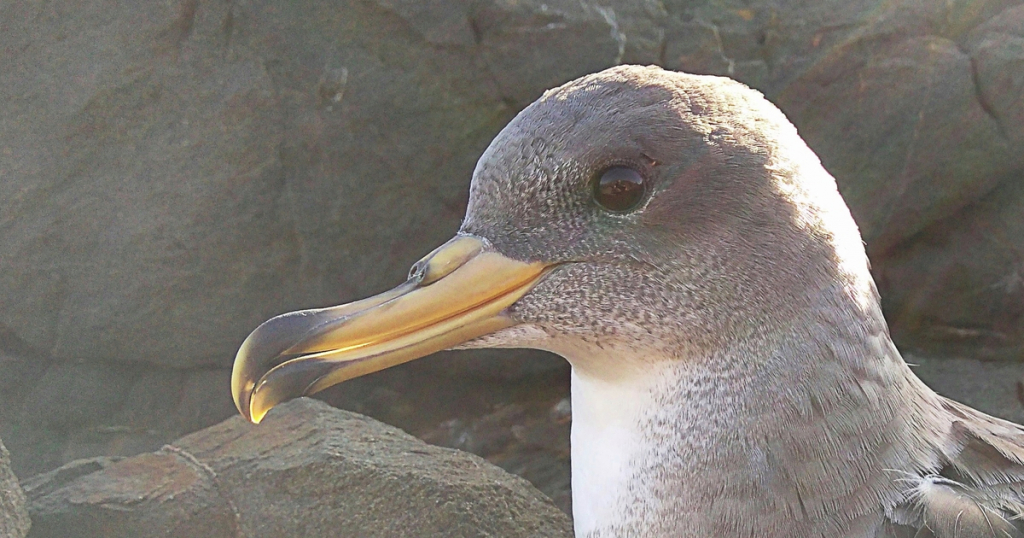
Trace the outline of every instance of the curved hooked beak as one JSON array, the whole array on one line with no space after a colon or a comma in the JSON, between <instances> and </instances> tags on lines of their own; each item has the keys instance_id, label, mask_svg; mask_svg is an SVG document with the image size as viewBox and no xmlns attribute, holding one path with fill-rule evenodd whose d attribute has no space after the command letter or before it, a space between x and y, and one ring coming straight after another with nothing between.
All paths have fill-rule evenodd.
<instances>
[{"instance_id":1,"label":"curved hooked beak","mask_svg":"<svg viewBox=\"0 0 1024 538\"><path fill-rule=\"evenodd\" d=\"M514 325L504 311L531 290L551 268L552 264L519 262L489 250L480 238L460 234L414 264L407 282L389 291L360 301L328 308L305 310L281 315L266 321L248 336L237 353L232 371L231 386L234 401L241 414L257 424L272 407L290 399L312 394L347 380L407 362Z\"/></svg>"}]
</instances>

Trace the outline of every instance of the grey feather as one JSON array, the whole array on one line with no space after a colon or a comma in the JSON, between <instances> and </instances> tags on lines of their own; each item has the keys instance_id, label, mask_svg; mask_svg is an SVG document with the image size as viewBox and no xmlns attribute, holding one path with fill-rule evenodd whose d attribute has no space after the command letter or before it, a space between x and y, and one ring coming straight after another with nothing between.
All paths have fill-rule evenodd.
<instances>
[{"instance_id":1,"label":"grey feather","mask_svg":"<svg viewBox=\"0 0 1024 538\"><path fill-rule=\"evenodd\" d=\"M950 400L941 399L941 408L951 420L946 445L943 451L943 464L935 473L919 477L904 502L894 508L891 520L892 536L906 536L907 529L915 532L909 536L933 536L937 538L959 538L964 537L1007 538L1024 536L1024 436L1024 430L1018 425L989 416Z\"/></svg>"}]
</instances>

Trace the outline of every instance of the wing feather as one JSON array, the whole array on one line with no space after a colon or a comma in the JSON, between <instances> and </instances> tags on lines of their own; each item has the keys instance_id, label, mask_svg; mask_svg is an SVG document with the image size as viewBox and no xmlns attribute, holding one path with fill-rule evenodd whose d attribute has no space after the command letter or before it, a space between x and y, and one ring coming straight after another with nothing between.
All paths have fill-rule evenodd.
<instances>
[{"instance_id":1,"label":"wing feather","mask_svg":"<svg viewBox=\"0 0 1024 538\"><path fill-rule=\"evenodd\" d=\"M1024 538L1024 427L989 416L953 401L942 399L942 406L952 419L947 445L944 450L942 467L934 473L919 477L908 493L904 501L892 511L889 524L881 536L897 538L921 537L950 538Z\"/></svg>"}]
</instances>

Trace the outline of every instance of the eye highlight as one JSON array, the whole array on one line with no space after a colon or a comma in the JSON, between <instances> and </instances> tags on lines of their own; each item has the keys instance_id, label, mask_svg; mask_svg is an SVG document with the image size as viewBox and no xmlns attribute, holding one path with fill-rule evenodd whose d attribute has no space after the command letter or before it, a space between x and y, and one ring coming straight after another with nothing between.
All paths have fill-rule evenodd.
<instances>
[{"instance_id":1,"label":"eye highlight","mask_svg":"<svg viewBox=\"0 0 1024 538\"><path fill-rule=\"evenodd\" d=\"M633 209L642 199L646 189L644 177L635 169L624 166L613 166L603 171L594 184L594 198L597 203L604 208L611 211L622 212Z\"/></svg>"}]
</instances>

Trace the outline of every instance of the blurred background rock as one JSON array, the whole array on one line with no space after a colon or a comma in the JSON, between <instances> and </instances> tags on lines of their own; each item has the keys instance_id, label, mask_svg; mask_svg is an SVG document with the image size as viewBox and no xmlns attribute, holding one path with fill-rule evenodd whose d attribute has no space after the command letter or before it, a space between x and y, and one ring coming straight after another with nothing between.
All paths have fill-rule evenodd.
<instances>
[{"instance_id":1,"label":"blurred background rock","mask_svg":"<svg viewBox=\"0 0 1024 538\"><path fill-rule=\"evenodd\" d=\"M762 91L785 111L836 178L864 234L895 338L932 386L1009 419L1024 420L1017 393L1024 353L1024 5L1018 0L691 0L379 0L256 2L248 0L86 1L0 0L0 436L11 451L14 471L23 478L81 457L141 454L234 414L227 381L234 351L250 330L272 315L294 309L340 303L381 291L402 281L411 263L456 232L475 160L502 126L546 88L619 63L638 63L733 77ZM473 451L529 479L568 509L568 366L538 351L449 353L342 385L324 394L327 401L392 423L430 441Z\"/></svg>"}]
</instances>

